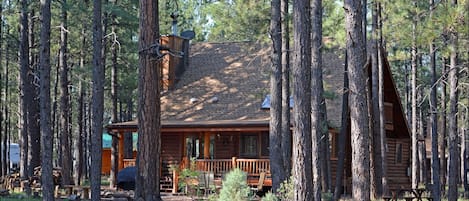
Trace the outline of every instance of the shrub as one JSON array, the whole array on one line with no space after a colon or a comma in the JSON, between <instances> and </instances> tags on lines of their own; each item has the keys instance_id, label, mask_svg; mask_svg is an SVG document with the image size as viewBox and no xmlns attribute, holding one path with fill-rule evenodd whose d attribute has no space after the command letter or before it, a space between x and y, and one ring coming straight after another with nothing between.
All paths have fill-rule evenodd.
<instances>
[{"instance_id":1,"label":"shrub","mask_svg":"<svg viewBox=\"0 0 469 201\"><path fill-rule=\"evenodd\" d=\"M189 168L185 168L180 171L179 174L179 183L178 181L179 190L189 190L185 187L188 187L192 189L194 189L195 185L195 181L196 181L199 174L200 173L196 171L196 165L195 158L191 158L191 162L190 163ZM177 171L178 171L178 169L174 169Z\"/></svg>"},{"instance_id":2,"label":"shrub","mask_svg":"<svg viewBox=\"0 0 469 201\"><path fill-rule=\"evenodd\" d=\"M276 195L271 192L267 192L269 193L266 193L264 197L263 196L262 201L279 201L279 200Z\"/></svg>"},{"instance_id":3,"label":"shrub","mask_svg":"<svg viewBox=\"0 0 469 201\"><path fill-rule=\"evenodd\" d=\"M247 184L247 180L246 182L247 177L246 173L242 171L239 169L234 169L227 174L225 180L223 181L222 188L220 192L219 201L229 201L233 200L240 201L247 201L249 196L250 190L249 186Z\"/></svg>"},{"instance_id":4,"label":"shrub","mask_svg":"<svg viewBox=\"0 0 469 201\"><path fill-rule=\"evenodd\" d=\"M291 176L290 178L286 180L281 183L277 193L278 199L284 201L288 201L293 200L294 196L294 192L293 177Z\"/></svg>"}]
</instances>

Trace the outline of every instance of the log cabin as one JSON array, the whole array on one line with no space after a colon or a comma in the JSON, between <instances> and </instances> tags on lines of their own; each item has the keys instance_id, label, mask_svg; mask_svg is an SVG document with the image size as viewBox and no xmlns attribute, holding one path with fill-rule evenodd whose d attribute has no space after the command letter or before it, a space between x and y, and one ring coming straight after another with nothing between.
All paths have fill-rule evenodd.
<instances>
[{"instance_id":1,"label":"log cabin","mask_svg":"<svg viewBox=\"0 0 469 201\"><path fill-rule=\"evenodd\" d=\"M189 46L185 39L170 35L168 40L172 42L171 48L184 49L188 58L179 59L168 55L163 61L161 109L162 124L161 133L161 164L162 190L177 191L177 172L171 171L171 167L188 168L190 158L194 161L198 170L214 172L218 176L237 166L249 174L248 182L256 185L259 172L268 172L264 186L271 186L269 155L269 113L268 98L270 86L270 53L269 48L250 42L195 43ZM409 131L388 62L385 59L384 84L384 92L387 144L388 182L391 189L410 186L409 168L410 164L410 138ZM332 181L335 181L337 158L337 138L340 131L343 87L344 57L340 52L333 49L323 52L323 67L324 87L327 95L326 99L330 141ZM350 132L347 132L346 142L345 175L343 184L346 193L350 193L351 185L351 157ZM122 136L126 132L138 132L138 121L115 123L107 126L108 131ZM123 159L123 141L121 136L119 141L118 168L135 165L135 159Z\"/></svg>"}]
</instances>

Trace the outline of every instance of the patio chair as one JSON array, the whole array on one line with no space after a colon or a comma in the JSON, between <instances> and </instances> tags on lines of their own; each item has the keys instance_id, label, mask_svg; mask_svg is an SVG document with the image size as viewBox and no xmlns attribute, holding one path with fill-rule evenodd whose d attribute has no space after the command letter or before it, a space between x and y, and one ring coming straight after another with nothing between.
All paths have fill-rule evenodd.
<instances>
[{"instance_id":1,"label":"patio chair","mask_svg":"<svg viewBox=\"0 0 469 201\"><path fill-rule=\"evenodd\" d=\"M253 193L253 197L251 198L258 198L260 197L256 194L260 191L262 191L263 187L266 174L265 172L261 172L259 176L259 180L257 185L256 187L252 187L251 189L251 193Z\"/></svg>"},{"instance_id":2,"label":"patio chair","mask_svg":"<svg viewBox=\"0 0 469 201\"><path fill-rule=\"evenodd\" d=\"M198 174L197 179L198 183L196 187L196 192L197 196L199 195L199 191L203 191L205 195L205 193L207 184L206 177L206 172L203 171L199 171Z\"/></svg>"},{"instance_id":3,"label":"patio chair","mask_svg":"<svg viewBox=\"0 0 469 201\"><path fill-rule=\"evenodd\" d=\"M206 197L209 193L211 193L216 189L214 179L215 181L215 177L213 172L207 172L205 176L205 190L204 192Z\"/></svg>"}]
</instances>

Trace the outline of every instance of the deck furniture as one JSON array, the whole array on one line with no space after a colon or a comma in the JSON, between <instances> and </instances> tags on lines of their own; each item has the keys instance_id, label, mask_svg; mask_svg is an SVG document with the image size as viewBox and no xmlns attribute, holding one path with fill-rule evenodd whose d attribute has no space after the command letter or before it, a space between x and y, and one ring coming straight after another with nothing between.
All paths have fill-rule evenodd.
<instances>
[{"instance_id":1,"label":"deck furniture","mask_svg":"<svg viewBox=\"0 0 469 201\"><path fill-rule=\"evenodd\" d=\"M251 198L258 198L257 192L262 191L263 187L266 174L265 172L261 172L259 176L259 178L257 186L253 187L251 187L251 192L253 193L253 197Z\"/></svg>"}]
</instances>

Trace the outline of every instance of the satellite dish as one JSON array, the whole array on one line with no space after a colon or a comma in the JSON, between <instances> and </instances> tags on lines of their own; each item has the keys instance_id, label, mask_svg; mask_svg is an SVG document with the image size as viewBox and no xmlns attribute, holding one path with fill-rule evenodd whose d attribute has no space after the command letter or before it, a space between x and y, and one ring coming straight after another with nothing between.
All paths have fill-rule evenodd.
<instances>
[{"instance_id":1,"label":"satellite dish","mask_svg":"<svg viewBox=\"0 0 469 201\"><path fill-rule=\"evenodd\" d=\"M191 40L192 39L195 37L195 32L192 30L186 30L188 31L184 31L181 33L181 37Z\"/></svg>"}]
</instances>

